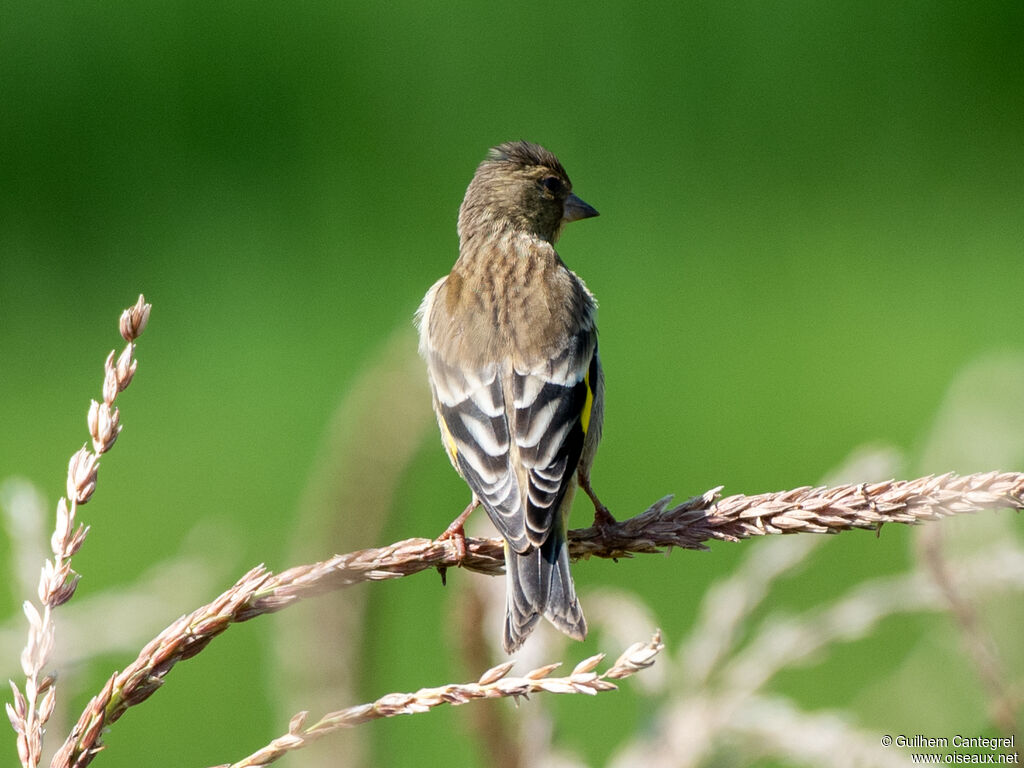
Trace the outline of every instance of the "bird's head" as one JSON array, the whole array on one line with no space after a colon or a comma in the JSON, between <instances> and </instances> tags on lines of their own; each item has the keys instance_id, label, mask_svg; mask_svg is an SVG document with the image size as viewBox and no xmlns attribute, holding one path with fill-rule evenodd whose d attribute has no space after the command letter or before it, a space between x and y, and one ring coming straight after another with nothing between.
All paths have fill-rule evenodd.
<instances>
[{"instance_id":1,"label":"bird's head","mask_svg":"<svg viewBox=\"0 0 1024 768\"><path fill-rule=\"evenodd\" d=\"M479 166L468 188L460 210L459 235L464 238L471 232L499 229L510 225L516 230L528 232L552 243L556 241L565 223L598 215L598 211L573 194L570 179L556 156L539 145L523 141L504 143L491 149L486 158Z\"/></svg>"}]
</instances>

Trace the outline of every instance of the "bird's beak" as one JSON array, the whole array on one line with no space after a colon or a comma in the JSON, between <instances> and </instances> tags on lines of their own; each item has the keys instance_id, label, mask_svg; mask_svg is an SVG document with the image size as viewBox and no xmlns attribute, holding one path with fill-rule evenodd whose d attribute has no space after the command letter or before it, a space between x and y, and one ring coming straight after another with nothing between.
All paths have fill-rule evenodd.
<instances>
[{"instance_id":1,"label":"bird's beak","mask_svg":"<svg viewBox=\"0 0 1024 768\"><path fill-rule=\"evenodd\" d=\"M566 199L564 205L563 222L571 222L582 219L598 216L599 212L574 194L570 194Z\"/></svg>"}]
</instances>

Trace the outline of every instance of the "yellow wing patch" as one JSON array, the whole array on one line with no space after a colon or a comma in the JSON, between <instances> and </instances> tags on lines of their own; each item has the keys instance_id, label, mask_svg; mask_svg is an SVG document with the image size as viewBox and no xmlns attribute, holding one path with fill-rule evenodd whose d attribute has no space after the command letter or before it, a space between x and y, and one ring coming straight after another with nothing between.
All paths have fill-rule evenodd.
<instances>
[{"instance_id":1,"label":"yellow wing patch","mask_svg":"<svg viewBox=\"0 0 1024 768\"><path fill-rule=\"evenodd\" d=\"M448 427L443 418L439 415L438 420L441 428L443 441L447 451L453 463L456 461L458 453L457 445Z\"/></svg>"},{"instance_id":2,"label":"yellow wing patch","mask_svg":"<svg viewBox=\"0 0 1024 768\"><path fill-rule=\"evenodd\" d=\"M594 392L590 380L590 373L589 369L584 379L587 388L586 399L581 414L581 424L584 434L588 432L594 396Z\"/></svg>"}]
</instances>

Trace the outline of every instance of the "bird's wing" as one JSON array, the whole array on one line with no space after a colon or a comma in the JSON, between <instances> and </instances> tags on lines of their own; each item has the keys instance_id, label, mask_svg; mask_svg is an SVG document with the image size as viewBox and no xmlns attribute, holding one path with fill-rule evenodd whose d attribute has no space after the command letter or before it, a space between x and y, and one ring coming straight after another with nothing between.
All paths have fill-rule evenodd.
<instances>
[{"instance_id":1,"label":"bird's wing","mask_svg":"<svg viewBox=\"0 0 1024 768\"><path fill-rule=\"evenodd\" d=\"M453 462L500 531L516 551L520 551L528 545L525 532L520 482L512 460L513 451L503 384L497 362L471 370L466 366L444 359L436 349L428 349L426 355L438 418L445 446Z\"/></svg>"},{"instance_id":2,"label":"bird's wing","mask_svg":"<svg viewBox=\"0 0 1024 768\"><path fill-rule=\"evenodd\" d=\"M575 477L587 430L596 382L596 333L592 329L578 330L557 354L536 366L514 366L512 377L513 408L512 435L518 462L526 479L526 508L523 523L527 539L532 546L539 546L544 542L553 526L563 524L557 517L560 505Z\"/></svg>"},{"instance_id":3,"label":"bird's wing","mask_svg":"<svg viewBox=\"0 0 1024 768\"><path fill-rule=\"evenodd\" d=\"M472 370L443 358L435 348L425 350L445 445L461 473L505 539L517 553L543 544L556 521L557 511L575 475L583 445L596 383L595 359L596 339L593 330L577 332L557 355L532 366L492 363Z\"/></svg>"}]
</instances>

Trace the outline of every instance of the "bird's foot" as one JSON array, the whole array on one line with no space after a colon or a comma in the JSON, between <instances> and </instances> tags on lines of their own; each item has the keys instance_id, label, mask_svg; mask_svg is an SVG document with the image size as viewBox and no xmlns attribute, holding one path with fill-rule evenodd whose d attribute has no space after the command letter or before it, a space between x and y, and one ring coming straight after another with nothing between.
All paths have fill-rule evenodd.
<instances>
[{"instance_id":1,"label":"bird's foot","mask_svg":"<svg viewBox=\"0 0 1024 768\"><path fill-rule=\"evenodd\" d=\"M599 502L595 504L594 526L604 535L617 521L607 508Z\"/></svg>"},{"instance_id":2,"label":"bird's foot","mask_svg":"<svg viewBox=\"0 0 1024 768\"><path fill-rule=\"evenodd\" d=\"M600 501L592 487L588 476L581 473L579 477L579 485L592 501L595 511L593 524L603 536L610 527L617 522L607 507Z\"/></svg>"},{"instance_id":3,"label":"bird's foot","mask_svg":"<svg viewBox=\"0 0 1024 768\"><path fill-rule=\"evenodd\" d=\"M437 537L439 541L451 539L456 547L456 564L460 566L466 555L466 540L464 528L464 524L467 518L479 504L478 500L474 498L461 514Z\"/></svg>"}]
</instances>

